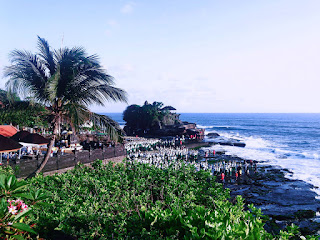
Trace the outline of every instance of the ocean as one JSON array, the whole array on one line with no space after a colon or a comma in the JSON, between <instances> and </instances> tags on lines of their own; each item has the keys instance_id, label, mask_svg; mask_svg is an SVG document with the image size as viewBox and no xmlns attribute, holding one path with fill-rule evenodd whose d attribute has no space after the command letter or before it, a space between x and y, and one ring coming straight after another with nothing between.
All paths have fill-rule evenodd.
<instances>
[{"instance_id":1,"label":"ocean","mask_svg":"<svg viewBox=\"0 0 320 240\"><path fill-rule=\"evenodd\" d=\"M181 113L180 120L196 123L199 128L204 128L206 133L215 132L225 137L238 139L246 143L246 147L244 148L229 146L221 146L215 145L211 149L220 150L224 150L227 154L234 155L247 159L260 161L263 164L268 164L288 169L294 173L288 175L289 178L297 179L305 181L314 185L315 187L314 191L320 196L320 114L269 114L223 113ZM121 113L109 113L108 115L124 127L125 122L123 121ZM211 141L206 138L205 141Z\"/></svg>"}]
</instances>

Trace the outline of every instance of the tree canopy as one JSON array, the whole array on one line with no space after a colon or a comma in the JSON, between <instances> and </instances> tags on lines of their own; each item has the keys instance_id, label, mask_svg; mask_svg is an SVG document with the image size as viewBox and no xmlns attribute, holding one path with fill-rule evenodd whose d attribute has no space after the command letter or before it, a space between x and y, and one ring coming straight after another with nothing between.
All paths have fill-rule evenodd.
<instances>
[{"instance_id":1,"label":"tree canopy","mask_svg":"<svg viewBox=\"0 0 320 240\"><path fill-rule=\"evenodd\" d=\"M41 104L28 101L23 101L15 94L9 94L7 91L0 89L0 124L8 124L31 127L37 126L41 126L48 127L48 111L45 106Z\"/></svg>"},{"instance_id":2,"label":"tree canopy","mask_svg":"<svg viewBox=\"0 0 320 240\"><path fill-rule=\"evenodd\" d=\"M162 128L163 126L167 124L165 120L171 115L170 110L176 110L170 106L162 107L165 105L161 102L154 102L150 105L146 100L144 105L140 106L135 104L128 106L123 113L123 118L126 123L125 129L126 133L130 135L140 133L146 134Z\"/></svg>"},{"instance_id":3,"label":"tree canopy","mask_svg":"<svg viewBox=\"0 0 320 240\"><path fill-rule=\"evenodd\" d=\"M0 89L0 107L4 107L9 105L14 102L19 101L20 101L20 98L15 94L11 94L6 91L2 89Z\"/></svg>"},{"instance_id":4,"label":"tree canopy","mask_svg":"<svg viewBox=\"0 0 320 240\"><path fill-rule=\"evenodd\" d=\"M81 124L90 119L105 126L111 137L115 138L119 132L116 124L109 124L112 120L106 117L92 113L89 109L90 104L104 105L104 101L121 101L126 102L126 92L123 90L114 86L114 80L112 76L108 75L101 65L97 55L88 55L83 47L64 48L52 50L47 41L43 38L38 37L38 53L34 54L28 51L20 50L15 50L11 52L10 57L11 65L5 68L5 76L9 78L6 84L7 90L11 93L15 93L24 97L30 97L36 102L44 104L50 112L52 126L54 134L59 134L59 128L62 121L70 123L74 128L78 128ZM49 147L48 152L50 152L55 140L55 135L53 135ZM48 153L43 161L46 162L48 158ZM44 166L43 163L40 168Z\"/></svg>"}]
</instances>

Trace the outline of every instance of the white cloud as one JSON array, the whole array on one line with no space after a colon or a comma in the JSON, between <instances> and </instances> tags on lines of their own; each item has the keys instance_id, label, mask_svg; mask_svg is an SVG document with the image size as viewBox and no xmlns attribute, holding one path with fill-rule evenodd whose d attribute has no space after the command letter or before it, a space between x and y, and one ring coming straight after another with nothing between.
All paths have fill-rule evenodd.
<instances>
[{"instance_id":1,"label":"white cloud","mask_svg":"<svg viewBox=\"0 0 320 240\"><path fill-rule=\"evenodd\" d=\"M125 4L121 9L121 13L126 14L132 13L134 9L133 10L135 3L131 2L129 2Z\"/></svg>"}]
</instances>

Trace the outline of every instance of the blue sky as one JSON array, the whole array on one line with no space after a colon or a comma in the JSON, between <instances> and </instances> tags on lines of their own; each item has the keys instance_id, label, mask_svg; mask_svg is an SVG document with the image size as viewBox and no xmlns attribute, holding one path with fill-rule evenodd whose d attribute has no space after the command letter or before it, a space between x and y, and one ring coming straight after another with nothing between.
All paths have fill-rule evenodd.
<instances>
[{"instance_id":1,"label":"blue sky","mask_svg":"<svg viewBox=\"0 0 320 240\"><path fill-rule=\"evenodd\" d=\"M129 97L129 104L142 104L146 99L150 102L159 101L177 108L179 112L320 112L320 31L320 0L285 0L249 1L243 0L217 1L213 0L189 1L166 0L158 1L143 0L127 1L59 1L30 1L0 0L0 72L8 63L8 53L15 48L36 51L37 35L46 38L53 48L79 46L85 47L89 54L98 53L102 64L116 80L116 85L126 90ZM98 112L122 112L128 105L116 103L106 103L105 107L92 106L92 110ZM0 78L0 88L4 88L6 79Z\"/></svg>"}]
</instances>

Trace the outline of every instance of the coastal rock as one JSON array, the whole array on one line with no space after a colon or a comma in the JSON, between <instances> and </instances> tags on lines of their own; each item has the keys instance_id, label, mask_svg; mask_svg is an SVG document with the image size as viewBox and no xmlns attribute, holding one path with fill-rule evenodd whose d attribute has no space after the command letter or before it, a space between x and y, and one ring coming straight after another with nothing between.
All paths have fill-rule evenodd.
<instances>
[{"instance_id":1,"label":"coastal rock","mask_svg":"<svg viewBox=\"0 0 320 240\"><path fill-rule=\"evenodd\" d=\"M180 136L184 135L186 139L192 139L198 141L202 141L204 138L204 129L197 128L196 124L187 122L183 122L182 124L168 125L163 126L161 129L151 130L146 134L143 135L148 136L155 136L160 137L171 136L175 137L177 136L182 137ZM196 137L196 138L193 137L197 136Z\"/></svg>"},{"instance_id":2,"label":"coastal rock","mask_svg":"<svg viewBox=\"0 0 320 240\"><path fill-rule=\"evenodd\" d=\"M230 146L245 147L246 145L245 143L240 141L241 140L230 138L226 138L222 136L218 136L220 137L216 137L213 139L211 141L211 138L208 142L215 144L222 145Z\"/></svg>"},{"instance_id":3,"label":"coastal rock","mask_svg":"<svg viewBox=\"0 0 320 240\"><path fill-rule=\"evenodd\" d=\"M241 181L236 184L228 183L224 185L229 188L230 188L232 197L239 195L243 196L246 204L253 204L261 209L264 214L269 216L271 218L266 225L266 230L273 232L279 232L280 230L293 223L299 226L304 234L314 234L319 230L320 224L318 223L320 220L316 213L320 210L320 200L316 199L317 194L311 190L314 187L310 184L299 180L286 179L286 175L288 170L265 165L263 166L259 166L256 172L251 175L243 175Z\"/></svg>"},{"instance_id":4,"label":"coastal rock","mask_svg":"<svg viewBox=\"0 0 320 240\"><path fill-rule=\"evenodd\" d=\"M316 216L316 212L312 210L300 210L295 213L296 218L300 219L311 218L312 218Z\"/></svg>"},{"instance_id":5,"label":"coastal rock","mask_svg":"<svg viewBox=\"0 0 320 240\"><path fill-rule=\"evenodd\" d=\"M208 133L206 136L209 138L215 138L221 136L217 133L213 132L214 133Z\"/></svg>"},{"instance_id":6,"label":"coastal rock","mask_svg":"<svg viewBox=\"0 0 320 240\"><path fill-rule=\"evenodd\" d=\"M150 104L146 101L143 106L135 105L131 105L127 107L123 114L123 120L127 121L123 129L128 136L158 137L166 137L170 136L175 137L183 137L188 142L199 142L203 141L204 137L204 129L198 128L195 123L186 122L179 119L180 114L175 113L170 111L175 111L176 109L170 106L162 107L164 103L156 102Z\"/></svg>"}]
</instances>

